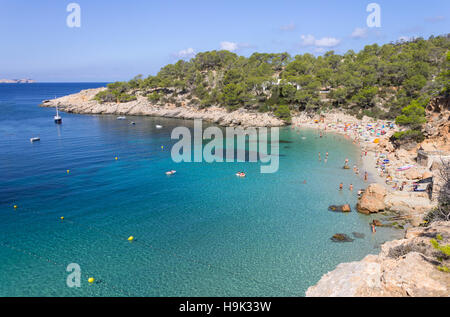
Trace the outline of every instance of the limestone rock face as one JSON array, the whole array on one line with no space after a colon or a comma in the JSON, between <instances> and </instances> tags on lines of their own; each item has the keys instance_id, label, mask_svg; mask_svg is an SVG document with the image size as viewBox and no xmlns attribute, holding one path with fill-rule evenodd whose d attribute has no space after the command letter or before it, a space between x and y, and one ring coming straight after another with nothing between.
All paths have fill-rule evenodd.
<instances>
[{"instance_id":1,"label":"limestone rock face","mask_svg":"<svg viewBox=\"0 0 450 317\"><path fill-rule=\"evenodd\" d=\"M100 88L83 90L78 93L51 100L44 101L41 106L46 107L55 107L57 104L60 110L71 113L100 114L131 115L144 115L162 117L188 119L201 119L219 124L224 126L263 127L272 127L286 125L283 121L269 113L263 113L241 109L229 112L224 108L214 106L203 109L193 106L187 106L185 102L181 100L179 106L172 104L156 104L151 102L144 96L138 95L136 100L124 103L100 103L93 99L97 93L106 89L106 87Z\"/></svg>"},{"instance_id":2,"label":"limestone rock face","mask_svg":"<svg viewBox=\"0 0 450 317\"><path fill-rule=\"evenodd\" d=\"M400 215L408 217L410 221L413 225L419 225L425 213L435 207L435 203L431 202L426 192L392 192L387 195L384 201L386 209L399 213Z\"/></svg>"},{"instance_id":3,"label":"limestone rock face","mask_svg":"<svg viewBox=\"0 0 450 317\"><path fill-rule=\"evenodd\" d=\"M383 186L379 184L370 184L359 200L357 204L357 208L358 212L365 214L376 213L385 209L384 199L387 194L387 190Z\"/></svg>"},{"instance_id":4,"label":"limestone rock face","mask_svg":"<svg viewBox=\"0 0 450 317\"><path fill-rule=\"evenodd\" d=\"M443 239L439 242L444 245L450 244L450 222L434 222L429 227L413 228L407 231L404 239L387 242L382 245L382 249L379 255L368 255L362 261L339 264L336 269L324 275L316 285L310 287L306 292L307 297L374 296L393 296L397 297L404 296L433 296L448 297L450 293L450 274L438 270L439 265L450 266L450 259L444 257L435 249L431 245L430 240L440 234Z\"/></svg>"}]
</instances>

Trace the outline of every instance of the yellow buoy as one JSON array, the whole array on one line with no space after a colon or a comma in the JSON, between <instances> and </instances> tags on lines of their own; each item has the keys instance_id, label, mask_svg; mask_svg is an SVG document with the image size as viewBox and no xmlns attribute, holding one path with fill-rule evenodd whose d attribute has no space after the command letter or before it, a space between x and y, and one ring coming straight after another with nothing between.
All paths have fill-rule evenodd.
<instances>
[{"instance_id":1,"label":"yellow buoy","mask_svg":"<svg viewBox=\"0 0 450 317\"><path fill-rule=\"evenodd\" d=\"M70 172L70 170L67 170L67 174L71 173Z\"/></svg>"},{"instance_id":2,"label":"yellow buoy","mask_svg":"<svg viewBox=\"0 0 450 317\"><path fill-rule=\"evenodd\" d=\"M92 284L93 282L94 284L95 279L92 277L91 276L88 280L88 282Z\"/></svg>"},{"instance_id":3,"label":"yellow buoy","mask_svg":"<svg viewBox=\"0 0 450 317\"><path fill-rule=\"evenodd\" d=\"M17 209L18 208L17 205L14 205L14 209Z\"/></svg>"},{"instance_id":4,"label":"yellow buoy","mask_svg":"<svg viewBox=\"0 0 450 317\"><path fill-rule=\"evenodd\" d=\"M61 220L64 220L64 217L60 217Z\"/></svg>"},{"instance_id":5,"label":"yellow buoy","mask_svg":"<svg viewBox=\"0 0 450 317\"><path fill-rule=\"evenodd\" d=\"M115 157L115 160L118 160L118 157Z\"/></svg>"},{"instance_id":6,"label":"yellow buoy","mask_svg":"<svg viewBox=\"0 0 450 317\"><path fill-rule=\"evenodd\" d=\"M165 146L161 146L161 149L165 148L163 147Z\"/></svg>"},{"instance_id":7,"label":"yellow buoy","mask_svg":"<svg viewBox=\"0 0 450 317\"><path fill-rule=\"evenodd\" d=\"M130 242L134 240L134 238L135 237L131 236L128 238L128 242L129 240Z\"/></svg>"}]
</instances>

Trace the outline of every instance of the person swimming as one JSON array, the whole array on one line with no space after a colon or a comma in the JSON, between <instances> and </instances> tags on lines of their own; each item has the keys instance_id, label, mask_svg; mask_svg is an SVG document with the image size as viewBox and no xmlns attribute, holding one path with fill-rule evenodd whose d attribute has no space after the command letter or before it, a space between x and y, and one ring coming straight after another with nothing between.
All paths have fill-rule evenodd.
<instances>
[{"instance_id":1,"label":"person swimming","mask_svg":"<svg viewBox=\"0 0 450 317\"><path fill-rule=\"evenodd\" d=\"M351 191L353 191L353 186L354 185L350 184L349 189Z\"/></svg>"},{"instance_id":2,"label":"person swimming","mask_svg":"<svg viewBox=\"0 0 450 317\"><path fill-rule=\"evenodd\" d=\"M321 161L321 154L319 151L318 156L318 160Z\"/></svg>"},{"instance_id":3,"label":"person swimming","mask_svg":"<svg viewBox=\"0 0 450 317\"><path fill-rule=\"evenodd\" d=\"M339 190L343 190L343 183L341 182L339 186Z\"/></svg>"}]
</instances>

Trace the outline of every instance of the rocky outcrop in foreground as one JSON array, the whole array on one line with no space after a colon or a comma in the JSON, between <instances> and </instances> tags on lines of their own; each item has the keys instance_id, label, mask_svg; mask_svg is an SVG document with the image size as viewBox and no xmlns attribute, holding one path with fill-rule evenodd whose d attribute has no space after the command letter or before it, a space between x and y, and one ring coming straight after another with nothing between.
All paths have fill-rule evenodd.
<instances>
[{"instance_id":1,"label":"rocky outcrop in foreground","mask_svg":"<svg viewBox=\"0 0 450 317\"><path fill-rule=\"evenodd\" d=\"M436 222L427 227L419 227L408 229L404 239L387 242L383 244L379 255L368 255L362 261L339 264L335 270L324 275L316 285L309 288L306 292L307 297L319 297L374 296L378 297L387 296L401 297L406 296L450 296L450 273L439 270L439 267L450 267L450 258L432 246L431 239L436 239L440 245L448 245L450 241L450 222Z\"/></svg>"},{"instance_id":2,"label":"rocky outcrop in foreground","mask_svg":"<svg viewBox=\"0 0 450 317\"><path fill-rule=\"evenodd\" d=\"M362 195L357 204L357 211L364 214L376 213L386 211L390 211L394 212L404 219L409 221L412 225L417 226L421 224L423 218L427 212L436 207L436 203L430 200L427 193L421 192L388 191L386 188L379 184L370 184Z\"/></svg>"},{"instance_id":3,"label":"rocky outcrop in foreground","mask_svg":"<svg viewBox=\"0 0 450 317\"><path fill-rule=\"evenodd\" d=\"M71 113L92 114L136 115L141 115L172 118L189 119L201 119L216 123L222 126L264 127L282 126L286 124L283 121L271 114L267 113L252 112L245 109L240 109L230 112L223 108L217 107L210 107L202 109L195 107L185 105L179 106L172 104L159 105L151 103L146 97L141 96L137 96L137 100L124 103L100 103L93 99L97 93L107 88L86 89L78 93L51 100L44 101L40 106L47 107L54 107L58 105L60 110Z\"/></svg>"}]
</instances>

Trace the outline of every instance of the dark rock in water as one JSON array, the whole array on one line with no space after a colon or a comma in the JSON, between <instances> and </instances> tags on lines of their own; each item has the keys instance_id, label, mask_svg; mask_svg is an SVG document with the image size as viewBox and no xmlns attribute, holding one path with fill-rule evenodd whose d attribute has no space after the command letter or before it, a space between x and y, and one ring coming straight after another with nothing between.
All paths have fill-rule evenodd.
<instances>
[{"instance_id":1,"label":"dark rock in water","mask_svg":"<svg viewBox=\"0 0 450 317\"><path fill-rule=\"evenodd\" d=\"M279 140L280 145L281 144L286 143L294 143L291 141L283 140Z\"/></svg>"},{"instance_id":2,"label":"dark rock in water","mask_svg":"<svg viewBox=\"0 0 450 317\"><path fill-rule=\"evenodd\" d=\"M328 210L336 212L351 212L351 208L349 204L344 204L346 205L333 205L329 206Z\"/></svg>"},{"instance_id":3,"label":"dark rock in water","mask_svg":"<svg viewBox=\"0 0 450 317\"><path fill-rule=\"evenodd\" d=\"M334 235L332 236L334 237L330 238L333 242L353 242L354 240L347 235L342 233L338 233Z\"/></svg>"},{"instance_id":4,"label":"dark rock in water","mask_svg":"<svg viewBox=\"0 0 450 317\"><path fill-rule=\"evenodd\" d=\"M361 239L365 238L365 234L356 232L352 232L352 235L356 238Z\"/></svg>"}]
</instances>

